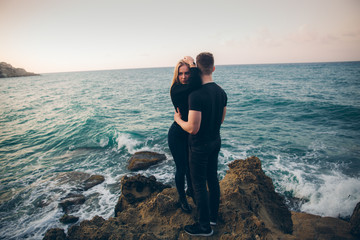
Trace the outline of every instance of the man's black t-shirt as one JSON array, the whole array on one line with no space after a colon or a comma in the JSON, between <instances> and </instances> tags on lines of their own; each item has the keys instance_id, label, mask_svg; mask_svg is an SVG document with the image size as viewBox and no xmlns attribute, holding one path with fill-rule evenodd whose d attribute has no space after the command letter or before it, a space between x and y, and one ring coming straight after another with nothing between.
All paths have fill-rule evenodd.
<instances>
[{"instance_id":1,"label":"man's black t-shirt","mask_svg":"<svg viewBox=\"0 0 360 240\"><path fill-rule=\"evenodd\" d=\"M189 110L201 111L201 123L200 128L197 134L191 136L193 142L203 143L214 140L220 137L220 128L222 121L224 107L227 105L227 96L224 90L214 82L209 83L205 84L199 89L193 92L189 96Z\"/></svg>"}]
</instances>

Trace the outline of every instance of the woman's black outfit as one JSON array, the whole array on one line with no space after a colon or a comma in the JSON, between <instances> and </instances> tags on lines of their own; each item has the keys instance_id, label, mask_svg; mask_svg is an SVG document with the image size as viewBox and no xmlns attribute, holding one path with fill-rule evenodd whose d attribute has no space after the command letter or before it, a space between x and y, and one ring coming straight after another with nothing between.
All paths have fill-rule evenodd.
<instances>
[{"instance_id":1,"label":"woman's black outfit","mask_svg":"<svg viewBox=\"0 0 360 240\"><path fill-rule=\"evenodd\" d=\"M180 203L183 210L187 212L192 210L187 204L185 190L185 175L186 177L188 189L186 190L192 195L193 191L192 184L189 167L189 149L188 140L189 134L185 131L174 121L169 130L168 135L168 144L174 160L176 165L175 182L176 186L179 196ZM170 93L171 99L175 109L179 108L181 114L182 120L187 121L188 119L188 96L192 91L197 89L201 86L201 82L200 71L198 68L190 68L190 73L189 84L174 83L171 88Z\"/></svg>"}]
</instances>

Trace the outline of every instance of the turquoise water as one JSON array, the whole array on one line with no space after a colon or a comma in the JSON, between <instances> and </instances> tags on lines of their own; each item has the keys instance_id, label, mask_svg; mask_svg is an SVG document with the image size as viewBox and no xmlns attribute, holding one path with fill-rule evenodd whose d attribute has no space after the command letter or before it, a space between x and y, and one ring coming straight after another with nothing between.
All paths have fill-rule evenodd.
<instances>
[{"instance_id":1,"label":"turquoise water","mask_svg":"<svg viewBox=\"0 0 360 240\"><path fill-rule=\"evenodd\" d=\"M41 238L47 229L57 227L68 229L57 220L64 214L58 206L59 201L71 191L71 185L58 185L55 179L58 174L71 171L105 175L105 182L85 192L86 202L75 214L81 220L90 219L97 214L106 218L113 216L113 210L120 192L118 183L120 178L129 173L126 168L129 157L136 151L149 150L167 154L167 161L140 173L153 176L165 183L174 184L174 165L167 143L167 131L173 120L173 108L168 94L174 68L120 70L45 74L33 77L0 79L0 164L0 239ZM360 62L336 63L282 64L217 66L213 79L228 93L228 112L221 131L223 141L219 161L219 173L221 178L225 175L228 162L254 155L261 159L265 173L272 178L277 191L288 199L289 206L295 207L290 199L303 199L295 209L324 216L345 217L350 216L360 197Z\"/></svg>"}]
</instances>

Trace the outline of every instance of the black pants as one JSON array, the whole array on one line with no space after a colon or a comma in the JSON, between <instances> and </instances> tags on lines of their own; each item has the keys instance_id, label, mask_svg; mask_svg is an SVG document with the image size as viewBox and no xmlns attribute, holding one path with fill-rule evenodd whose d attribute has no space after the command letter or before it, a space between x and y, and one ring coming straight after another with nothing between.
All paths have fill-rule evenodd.
<instances>
[{"instance_id":1,"label":"black pants","mask_svg":"<svg viewBox=\"0 0 360 240\"><path fill-rule=\"evenodd\" d=\"M207 228L210 224L210 220L216 222L218 214L220 199L220 190L217 172L218 164L218 156L221 145L220 136L218 139L204 143L192 143L190 138L190 157L189 161L190 169L197 206L198 216L198 220L201 226ZM209 192L207 189L208 186Z\"/></svg>"},{"instance_id":2,"label":"black pants","mask_svg":"<svg viewBox=\"0 0 360 240\"><path fill-rule=\"evenodd\" d=\"M184 187L185 189L185 175L186 177L188 189L192 192L192 184L190 175L189 164L189 154L188 137L188 133L181 128L175 121L171 126L168 133L168 144L174 160L176 165L175 182L178 193L180 198L186 198Z\"/></svg>"}]
</instances>

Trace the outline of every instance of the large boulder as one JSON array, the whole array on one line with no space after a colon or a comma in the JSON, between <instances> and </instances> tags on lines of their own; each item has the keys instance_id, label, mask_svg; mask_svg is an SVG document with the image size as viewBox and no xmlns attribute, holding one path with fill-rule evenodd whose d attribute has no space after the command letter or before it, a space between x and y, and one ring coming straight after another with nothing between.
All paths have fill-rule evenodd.
<instances>
[{"instance_id":1,"label":"large boulder","mask_svg":"<svg viewBox=\"0 0 360 240\"><path fill-rule=\"evenodd\" d=\"M220 204L219 215L219 223L224 224L225 232L231 232L231 236L235 239L244 237L244 229L248 234L249 239L258 237L263 238L278 234L286 233L291 234L293 230L293 225L290 212L284 203L284 199L280 195L276 193L271 179L265 175L261 167L261 161L256 157L252 157L245 160L236 160L229 164L229 169L225 177L220 183L222 204ZM233 220L238 218L238 222ZM250 228L252 231L245 230Z\"/></svg>"},{"instance_id":2,"label":"large boulder","mask_svg":"<svg viewBox=\"0 0 360 240\"><path fill-rule=\"evenodd\" d=\"M159 182L157 182L155 176L146 177L139 174L131 177L125 176L121 179L121 194L115 207L115 217L120 212L126 209L130 206L134 207L140 202L142 202L147 199L154 194L160 193L163 189L171 187L169 185L165 185Z\"/></svg>"},{"instance_id":3,"label":"large boulder","mask_svg":"<svg viewBox=\"0 0 360 240\"><path fill-rule=\"evenodd\" d=\"M128 170L134 171L146 169L153 165L154 165L164 160L166 160L166 158L165 154L160 154L155 152L145 151L139 151L141 152L136 152L129 160Z\"/></svg>"}]
</instances>

